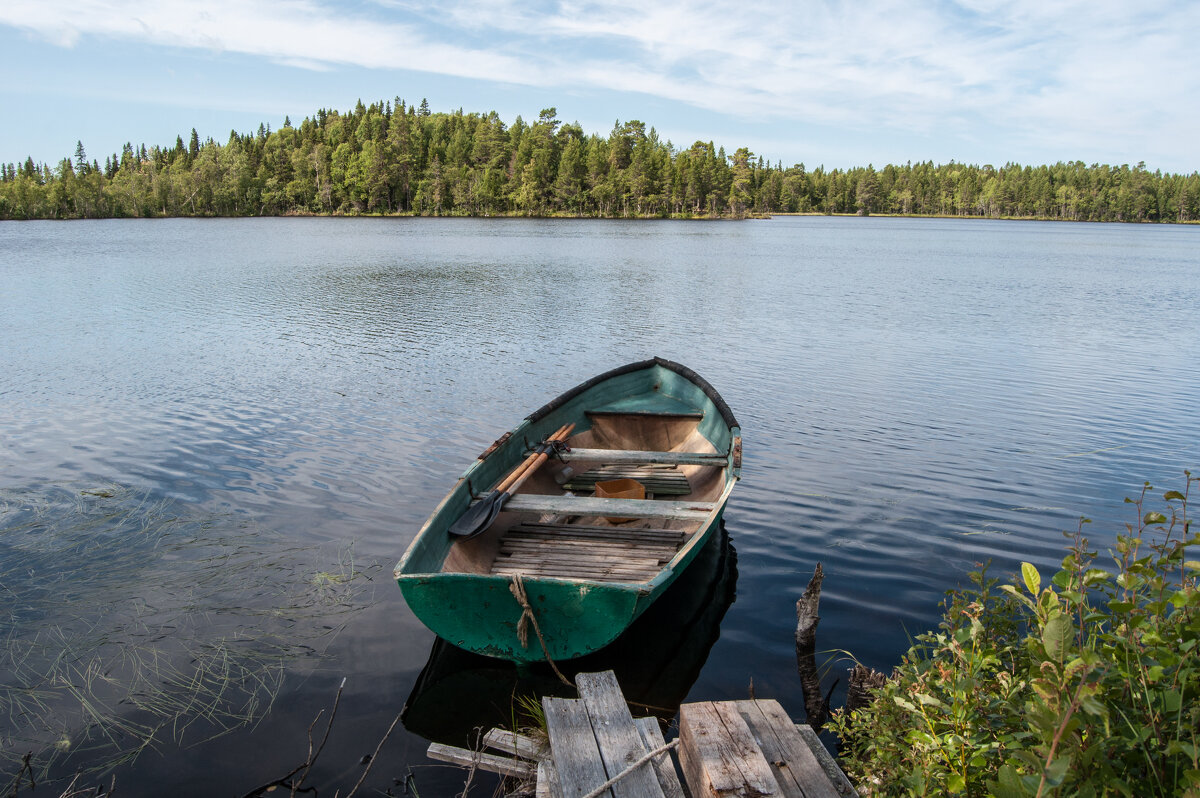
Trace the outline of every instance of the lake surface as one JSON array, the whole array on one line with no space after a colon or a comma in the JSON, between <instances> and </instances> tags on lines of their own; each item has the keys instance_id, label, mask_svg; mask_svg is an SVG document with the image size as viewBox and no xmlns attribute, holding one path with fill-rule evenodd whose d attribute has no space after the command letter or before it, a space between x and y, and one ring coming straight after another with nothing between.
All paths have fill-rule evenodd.
<instances>
[{"instance_id":1,"label":"lake surface","mask_svg":"<svg viewBox=\"0 0 1200 798\"><path fill-rule=\"evenodd\" d=\"M1005 576L1025 560L1052 574L1081 515L1102 550L1135 514L1123 501L1149 480L1158 490L1183 489L1183 469L1200 470L1200 227L801 217L741 223L394 219L167 220L0 224L0 595L3 599L4 774L14 774L26 749L54 751L53 776L136 749L138 729L152 729L154 742L116 780L130 794L241 795L303 762L309 725L346 679L331 737L310 781L345 793L417 683L435 639L407 610L390 570L433 507L475 456L523 416L583 380L622 363L658 355L689 365L721 391L744 428L744 476L725 513L730 548L712 552L713 590L701 585L653 622L695 643L665 692L709 699L776 696L797 719L804 712L793 653L794 605L819 561L826 571L817 645L888 670L914 635L937 624L941 597L979 561ZM397 791L409 773L423 796L461 790L461 772L426 766L424 724L411 716L389 736L366 786ZM444 669L462 679L421 677L428 704L464 721L510 673L459 660ZM91 684L119 732L88 728L86 709L36 674L54 672L60 681ZM839 704L847 661L840 659L825 677ZM199 714L188 680L205 682L211 710ZM54 650L74 651L74 670L54 660Z\"/></svg>"}]
</instances>

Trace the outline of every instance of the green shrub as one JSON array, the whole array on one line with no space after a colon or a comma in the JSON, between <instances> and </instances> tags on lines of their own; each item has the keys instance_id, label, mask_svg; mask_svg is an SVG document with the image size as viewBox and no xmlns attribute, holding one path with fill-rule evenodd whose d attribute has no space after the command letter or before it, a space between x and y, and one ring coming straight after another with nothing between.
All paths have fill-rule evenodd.
<instances>
[{"instance_id":1,"label":"green shrub","mask_svg":"<svg viewBox=\"0 0 1200 798\"><path fill-rule=\"evenodd\" d=\"M1139 521L1117 537L1112 569L1097 568L1080 523L1060 569L1046 585L1035 567L1025 562L1011 584L997 585L983 567L971 574L971 587L949 594L939 630L921 635L870 707L837 715L832 725L843 741L842 765L864 793L905 795L1088 796L1200 796L1200 597L1197 590L1200 536L1190 532L1187 491L1196 479L1188 472L1184 492L1165 492L1163 512L1147 509L1148 483L1135 501Z\"/></svg>"}]
</instances>

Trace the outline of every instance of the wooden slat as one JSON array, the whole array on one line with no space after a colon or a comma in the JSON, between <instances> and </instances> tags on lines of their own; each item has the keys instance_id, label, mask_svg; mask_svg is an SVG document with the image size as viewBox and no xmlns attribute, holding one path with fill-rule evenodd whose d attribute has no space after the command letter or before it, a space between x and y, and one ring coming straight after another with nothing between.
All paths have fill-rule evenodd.
<instances>
[{"instance_id":1,"label":"wooden slat","mask_svg":"<svg viewBox=\"0 0 1200 798\"><path fill-rule=\"evenodd\" d=\"M687 477L673 466L629 464L631 465L607 465L594 468L574 476L563 484L564 489L576 491L592 491L598 481L621 479L634 479L644 486L647 492L657 495L685 495L691 493L692 489Z\"/></svg>"},{"instance_id":2,"label":"wooden slat","mask_svg":"<svg viewBox=\"0 0 1200 798\"><path fill-rule=\"evenodd\" d=\"M647 555L667 552L673 555L678 546L668 543L646 542L634 540L621 540L583 539L564 537L532 537L506 536L501 544L502 550L556 551L582 554L593 553L598 555L611 554Z\"/></svg>"},{"instance_id":3,"label":"wooden slat","mask_svg":"<svg viewBox=\"0 0 1200 798\"><path fill-rule=\"evenodd\" d=\"M555 767L552 759L546 758L538 761L535 794L535 798L562 798L562 792Z\"/></svg>"},{"instance_id":4,"label":"wooden slat","mask_svg":"<svg viewBox=\"0 0 1200 798\"><path fill-rule=\"evenodd\" d=\"M582 562L567 560L539 560L506 558L497 561L497 568L493 571L498 573L507 570L521 570L537 572L585 573L594 573L630 575L655 574L662 566L658 564L646 562L624 565L618 562L602 561Z\"/></svg>"},{"instance_id":5,"label":"wooden slat","mask_svg":"<svg viewBox=\"0 0 1200 798\"><path fill-rule=\"evenodd\" d=\"M813 728L806 723L799 723L794 726L810 750L817 759L839 795L843 798L859 798L858 794L833 757L821 742Z\"/></svg>"},{"instance_id":6,"label":"wooden slat","mask_svg":"<svg viewBox=\"0 0 1200 798\"><path fill-rule=\"evenodd\" d=\"M603 766L600 753L587 711L582 701L544 696L542 703L553 757L561 789L562 798L581 798L604 783L608 778ZM613 798L610 789L603 795Z\"/></svg>"},{"instance_id":7,"label":"wooden slat","mask_svg":"<svg viewBox=\"0 0 1200 798\"><path fill-rule=\"evenodd\" d=\"M569 552L542 552L519 550L514 552L506 553L502 552L497 561L503 563L525 563L529 564L544 563L577 563L591 565L609 565L636 564L640 567L660 566L670 559L665 555L653 555L646 557L621 556L613 555L603 556L597 555L573 554Z\"/></svg>"},{"instance_id":8,"label":"wooden slat","mask_svg":"<svg viewBox=\"0 0 1200 798\"><path fill-rule=\"evenodd\" d=\"M606 544L594 541L548 540L524 540L517 539L502 541L501 551L507 553L529 553L539 556L574 556L588 558L660 557L665 556L672 557L677 550L675 546L659 544L640 544L633 542L623 542Z\"/></svg>"},{"instance_id":9,"label":"wooden slat","mask_svg":"<svg viewBox=\"0 0 1200 798\"><path fill-rule=\"evenodd\" d=\"M668 561L663 558L627 560L616 558L600 558L556 557L525 555L501 555L495 562L500 565L532 567L545 566L567 566L576 565L589 568L603 568L613 570L641 570L645 569L658 570Z\"/></svg>"},{"instance_id":10,"label":"wooden slat","mask_svg":"<svg viewBox=\"0 0 1200 798\"><path fill-rule=\"evenodd\" d=\"M802 739L793 722L776 700L744 700L734 702L738 712L745 721L771 769L786 798L841 798L813 753Z\"/></svg>"},{"instance_id":11,"label":"wooden slat","mask_svg":"<svg viewBox=\"0 0 1200 798\"><path fill-rule=\"evenodd\" d=\"M701 702L682 705L680 712L680 739L679 758L691 795L695 798L726 798L730 796L783 796L769 765L759 750L745 721L731 702Z\"/></svg>"},{"instance_id":12,"label":"wooden slat","mask_svg":"<svg viewBox=\"0 0 1200 798\"><path fill-rule=\"evenodd\" d=\"M727 464L727 457L722 454L690 452L595 449L572 448L569 452L560 453L561 459L568 462L602 462L608 464L646 464L695 465L723 466Z\"/></svg>"},{"instance_id":13,"label":"wooden slat","mask_svg":"<svg viewBox=\"0 0 1200 798\"><path fill-rule=\"evenodd\" d=\"M504 511L515 512L546 513L627 518L646 518L699 521L706 519L715 507L714 502L690 502L557 496L522 494L511 497L504 506Z\"/></svg>"},{"instance_id":14,"label":"wooden slat","mask_svg":"<svg viewBox=\"0 0 1200 798\"><path fill-rule=\"evenodd\" d=\"M602 542L583 539L555 539L551 538L517 539L506 538L501 545L501 551L507 553L526 551L540 552L591 553L597 556L615 555L620 556L673 556L679 549L678 544L666 543L628 541Z\"/></svg>"},{"instance_id":15,"label":"wooden slat","mask_svg":"<svg viewBox=\"0 0 1200 798\"><path fill-rule=\"evenodd\" d=\"M661 567L648 565L625 567L610 563L526 562L511 562L505 561L497 564L492 573L498 575L507 575L518 574L547 577L580 579L584 580L595 579L640 582L648 581L659 573Z\"/></svg>"},{"instance_id":16,"label":"wooden slat","mask_svg":"<svg viewBox=\"0 0 1200 798\"><path fill-rule=\"evenodd\" d=\"M502 751L508 754L530 760L536 760L546 753L546 743L542 741L506 730L497 728L493 728L486 732L483 738L483 743L487 747Z\"/></svg>"},{"instance_id":17,"label":"wooden slat","mask_svg":"<svg viewBox=\"0 0 1200 798\"><path fill-rule=\"evenodd\" d=\"M616 777L644 756L647 752L612 670L599 673L581 673L576 676L576 684L580 697L586 707L608 777ZM615 798L664 798L654 769L647 763L622 778L610 788Z\"/></svg>"},{"instance_id":18,"label":"wooden slat","mask_svg":"<svg viewBox=\"0 0 1200 798\"><path fill-rule=\"evenodd\" d=\"M682 787L670 756L665 754L652 760L653 766L660 786L666 798L686 798ZM664 746L665 741L657 718L651 717L637 718L635 722L647 751L655 750Z\"/></svg>"},{"instance_id":19,"label":"wooden slat","mask_svg":"<svg viewBox=\"0 0 1200 798\"><path fill-rule=\"evenodd\" d=\"M518 532L524 534L564 534L574 536L591 536L616 539L626 538L671 540L678 542L691 535L688 531L675 529L657 528L600 526L528 522L512 528L509 532Z\"/></svg>"},{"instance_id":20,"label":"wooden slat","mask_svg":"<svg viewBox=\"0 0 1200 798\"><path fill-rule=\"evenodd\" d=\"M597 566L588 567L581 565L501 565L491 571L498 576L511 576L518 573L524 576L536 576L566 580L579 580L593 582L622 582L637 583L648 582L660 573L655 568L641 571L619 571Z\"/></svg>"},{"instance_id":21,"label":"wooden slat","mask_svg":"<svg viewBox=\"0 0 1200 798\"><path fill-rule=\"evenodd\" d=\"M536 766L530 762L463 749L438 743L431 743L427 751L429 758L466 767L475 767L502 775L525 779L533 778L536 773Z\"/></svg>"}]
</instances>

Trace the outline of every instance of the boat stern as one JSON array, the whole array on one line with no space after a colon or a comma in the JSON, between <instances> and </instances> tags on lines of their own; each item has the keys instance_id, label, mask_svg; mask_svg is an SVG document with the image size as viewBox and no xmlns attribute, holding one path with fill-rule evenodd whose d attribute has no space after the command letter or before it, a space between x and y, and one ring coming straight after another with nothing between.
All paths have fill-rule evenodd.
<instances>
[{"instance_id":1,"label":"boat stern","mask_svg":"<svg viewBox=\"0 0 1200 798\"><path fill-rule=\"evenodd\" d=\"M458 647L489 656L521 662L545 661L547 655L555 661L571 659L599 650L618 636L639 612L644 586L626 584L526 578L520 581L500 576L442 572L427 574L395 574L409 607L434 633ZM522 640L521 623L527 607L532 616Z\"/></svg>"}]
</instances>

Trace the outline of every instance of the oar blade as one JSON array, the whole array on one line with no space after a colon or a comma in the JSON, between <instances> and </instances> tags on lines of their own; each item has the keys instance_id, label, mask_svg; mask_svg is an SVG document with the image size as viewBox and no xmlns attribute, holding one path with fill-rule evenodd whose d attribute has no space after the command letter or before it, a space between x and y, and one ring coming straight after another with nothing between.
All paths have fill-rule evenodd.
<instances>
[{"instance_id":1,"label":"oar blade","mask_svg":"<svg viewBox=\"0 0 1200 798\"><path fill-rule=\"evenodd\" d=\"M455 522L451 524L448 530L452 536L467 538L473 537L488 528L498 515L503 504L509 496L508 492L503 493L492 491L475 504L468 508Z\"/></svg>"}]
</instances>

